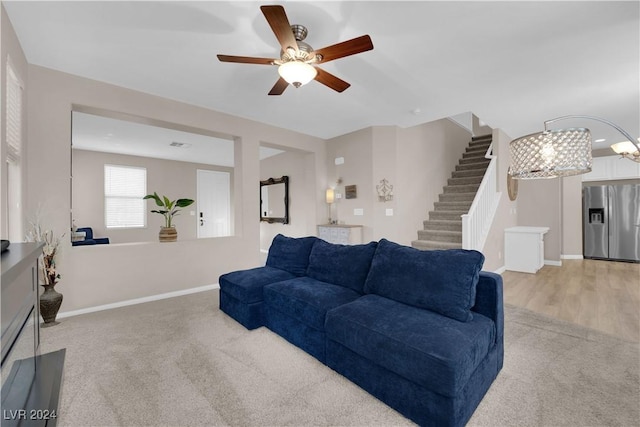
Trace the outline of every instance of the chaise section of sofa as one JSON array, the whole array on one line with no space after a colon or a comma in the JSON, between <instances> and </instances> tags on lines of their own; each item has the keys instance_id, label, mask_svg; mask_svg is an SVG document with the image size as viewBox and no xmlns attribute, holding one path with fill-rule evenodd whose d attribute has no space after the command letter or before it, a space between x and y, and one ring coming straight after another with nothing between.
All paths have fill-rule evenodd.
<instances>
[{"instance_id":1,"label":"chaise section of sofa","mask_svg":"<svg viewBox=\"0 0 640 427\"><path fill-rule=\"evenodd\" d=\"M220 292L219 308L248 329L253 329L263 326L265 321L264 316L263 289L266 285L291 279L306 274L311 250L317 238L313 237L293 238L279 234L273 239L265 266L246 270L236 271L219 276Z\"/></svg>"}]
</instances>

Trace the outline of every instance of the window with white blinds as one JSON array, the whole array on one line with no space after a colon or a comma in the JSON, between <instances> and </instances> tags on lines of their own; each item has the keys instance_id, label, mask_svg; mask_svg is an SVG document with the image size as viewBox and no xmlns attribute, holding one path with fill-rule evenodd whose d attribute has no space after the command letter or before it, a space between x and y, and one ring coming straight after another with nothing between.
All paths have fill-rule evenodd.
<instances>
[{"instance_id":1,"label":"window with white blinds","mask_svg":"<svg viewBox=\"0 0 640 427\"><path fill-rule=\"evenodd\" d=\"M104 171L105 217L105 224L107 228L140 228L146 226L146 201L142 199L146 194L146 169L144 168L114 165L105 165Z\"/></svg>"},{"instance_id":2,"label":"window with white blinds","mask_svg":"<svg viewBox=\"0 0 640 427\"><path fill-rule=\"evenodd\" d=\"M6 83L6 130L7 152L7 161L16 164L20 162L21 149L22 143L22 120L23 88L9 60L8 59L6 69L7 76Z\"/></svg>"}]
</instances>

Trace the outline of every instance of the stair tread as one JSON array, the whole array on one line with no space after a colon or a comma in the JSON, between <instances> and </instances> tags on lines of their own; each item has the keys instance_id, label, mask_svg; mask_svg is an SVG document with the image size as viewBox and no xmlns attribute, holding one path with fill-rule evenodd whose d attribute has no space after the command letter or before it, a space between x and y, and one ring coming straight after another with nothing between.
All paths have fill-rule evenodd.
<instances>
[{"instance_id":1,"label":"stair tread","mask_svg":"<svg viewBox=\"0 0 640 427\"><path fill-rule=\"evenodd\" d=\"M445 207L459 208L464 207L468 207L472 204L472 200L463 200L461 201L445 201L443 202L439 201L434 203L435 206L444 208Z\"/></svg>"},{"instance_id":2,"label":"stair tread","mask_svg":"<svg viewBox=\"0 0 640 427\"><path fill-rule=\"evenodd\" d=\"M473 193L477 192L477 188L478 189L480 185L479 183L477 184L466 184L448 185L444 187L444 191L443 192L448 194L455 193ZM466 190L474 190L472 191L464 191Z\"/></svg>"},{"instance_id":3,"label":"stair tread","mask_svg":"<svg viewBox=\"0 0 640 427\"><path fill-rule=\"evenodd\" d=\"M482 169L486 170L488 166L488 162L487 164L470 163L468 164L459 164L455 166L455 171L464 171Z\"/></svg>"},{"instance_id":4,"label":"stair tread","mask_svg":"<svg viewBox=\"0 0 640 427\"><path fill-rule=\"evenodd\" d=\"M491 140L487 142L472 144L468 145L466 148L466 152L473 151L478 151L485 150L492 145L492 144Z\"/></svg>"},{"instance_id":5,"label":"stair tread","mask_svg":"<svg viewBox=\"0 0 640 427\"><path fill-rule=\"evenodd\" d=\"M479 150L475 151L469 151L465 152L462 154L462 158L468 159L469 158L480 158L487 159L485 158L486 152L486 150Z\"/></svg>"},{"instance_id":6,"label":"stair tread","mask_svg":"<svg viewBox=\"0 0 640 427\"><path fill-rule=\"evenodd\" d=\"M439 201L445 202L454 200L459 201L473 201L476 193L470 192L472 193L466 192L452 192L448 193L441 193L439 196Z\"/></svg>"},{"instance_id":7,"label":"stair tread","mask_svg":"<svg viewBox=\"0 0 640 427\"><path fill-rule=\"evenodd\" d=\"M486 171L486 168L480 168L476 169L472 169L461 171L453 171L452 174L452 178L473 177L480 176L478 177L483 177Z\"/></svg>"},{"instance_id":8,"label":"stair tread","mask_svg":"<svg viewBox=\"0 0 640 427\"><path fill-rule=\"evenodd\" d=\"M428 211L431 212L445 214L451 214L455 213L460 215L468 213L469 209L469 205L468 207L459 209L449 208L436 209L432 211Z\"/></svg>"},{"instance_id":9,"label":"stair tread","mask_svg":"<svg viewBox=\"0 0 640 427\"><path fill-rule=\"evenodd\" d=\"M459 192L455 193L442 193L439 195L444 196L456 195L461 196L469 196L474 197L476 193L474 192Z\"/></svg>"},{"instance_id":10,"label":"stair tread","mask_svg":"<svg viewBox=\"0 0 640 427\"><path fill-rule=\"evenodd\" d=\"M483 175L477 175L479 176L463 177L459 177L449 178L447 182L448 182L448 185L471 185L478 184L482 183Z\"/></svg>"},{"instance_id":11,"label":"stair tread","mask_svg":"<svg viewBox=\"0 0 640 427\"><path fill-rule=\"evenodd\" d=\"M490 143L492 142L492 138L488 137L490 138L484 138L472 139L469 144L471 146Z\"/></svg>"},{"instance_id":12,"label":"stair tread","mask_svg":"<svg viewBox=\"0 0 640 427\"><path fill-rule=\"evenodd\" d=\"M448 213L453 214L459 214L463 211L455 210L431 210L433 211L429 211L429 213L448 214Z\"/></svg>"},{"instance_id":13,"label":"stair tread","mask_svg":"<svg viewBox=\"0 0 640 427\"><path fill-rule=\"evenodd\" d=\"M460 159L458 164L460 165L477 164L489 164L490 160L483 157L473 157L471 158L462 158Z\"/></svg>"},{"instance_id":14,"label":"stair tread","mask_svg":"<svg viewBox=\"0 0 640 427\"><path fill-rule=\"evenodd\" d=\"M435 234L445 236L453 235L456 236L460 236L462 235L462 231L447 230L431 229L425 229L423 230L419 230L419 233L426 234Z\"/></svg>"},{"instance_id":15,"label":"stair tread","mask_svg":"<svg viewBox=\"0 0 640 427\"><path fill-rule=\"evenodd\" d=\"M412 247L419 249L427 250L431 249L435 250L440 249L459 249L462 247L461 243L440 242L436 241L422 240L416 240L411 242Z\"/></svg>"},{"instance_id":16,"label":"stair tread","mask_svg":"<svg viewBox=\"0 0 640 427\"><path fill-rule=\"evenodd\" d=\"M436 232L429 230L419 230L418 233L418 240L425 241L432 241L432 242L460 244L462 243L462 232Z\"/></svg>"}]
</instances>

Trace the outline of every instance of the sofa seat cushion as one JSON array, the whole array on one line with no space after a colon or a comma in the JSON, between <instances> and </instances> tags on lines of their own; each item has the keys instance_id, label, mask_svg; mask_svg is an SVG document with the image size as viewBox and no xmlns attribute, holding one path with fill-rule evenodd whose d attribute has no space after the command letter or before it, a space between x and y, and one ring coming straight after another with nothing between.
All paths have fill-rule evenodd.
<instances>
[{"instance_id":1,"label":"sofa seat cushion","mask_svg":"<svg viewBox=\"0 0 640 427\"><path fill-rule=\"evenodd\" d=\"M245 303L251 303L258 302L263 300L263 289L265 285L290 279L297 276L289 272L276 268L266 266L245 270L237 271L221 275L219 279L220 288L225 292L239 301Z\"/></svg>"},{"instance_id":2,"label":"sofa seat cushion","mask_svg":"<svg viewBox=\"0 0 640 427\"><path fill-rule=\"evenodd\" d=\"M317 237L311 236L298 238L288 237L278 233L273 239L269 250L266 262L266 266L272 267L287 271L296 276L305 276L309 262L309 256L315 242L319 240Z\"/></svg>"},{"instance_id":3,"label":"sofa seat cushion","mask_svg":"<svg viewBox=\"0 0 640 427\"><path fill-rule=\"evenodd\" d=\"M456 396L462 389L476 368L495 344L495 326L492 320L477 313L470 322L460 322L433 312L407 305L376 295L366 295L351 303L335 308L327 313L325 328L327 339L337 342L363 357L438 394L451 397Z\"/></svg>"},{"instance_id":4,"label":"sofa seat cushion","mask_svg":"<svg viewBox=\"0 0 640 427\"><path fill-rule=\"evenodd\" d=\"M319 331L324 331L325 316L328 310L353 301L360 297L359 293L347 288L323 282L307 277L301 277L265 286L264 291L264 301L266 305Z\"/></svg>"},{"instance_id":5,"label":"sofa seat cushion","mask_svg":"<svg viewBox=\"0 0 640 427\"><path fill-rule=\"evenodd\" d=\"M309 265L306 275L320 281L342 286L352 289L360 293L363 293L364 284L370 269L372 259L376 250L377 242L371 242L367 244L349 245L332 244L320 239L314 244L309 257Z\"/></svg>"},{"instance_id":6,"label":"sofa seat cushion","mask_svg":"<svg viewBox=\"0 0 640 427\"><path fill-rule=\"evenodd\" d=\"M425 251L381 239L378 245L364 289L365 293L378 295L421 308L425 308L460 321L468 321L472 319L471 309L475 301L477 282L485 258L479 251L457 249Z\"/></svg>"}]
</instances>

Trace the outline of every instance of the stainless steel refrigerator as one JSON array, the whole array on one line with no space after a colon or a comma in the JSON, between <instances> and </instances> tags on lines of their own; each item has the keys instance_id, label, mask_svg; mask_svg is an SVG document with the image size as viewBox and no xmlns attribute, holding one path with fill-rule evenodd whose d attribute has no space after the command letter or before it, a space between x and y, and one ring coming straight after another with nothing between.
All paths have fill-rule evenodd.
<instances>
[{"instance_id":1,"label":"stainless steel refrigerator","mask_svg":"<svg viewBox=\"0 0 640 427\"><path fill-rule=\"evenodd\" d=\"M587 186L583 187L583 232L584 258L590 258L640 262L640 184L626 184L622 185Z\"/></svg>"}]
</instances>

